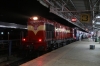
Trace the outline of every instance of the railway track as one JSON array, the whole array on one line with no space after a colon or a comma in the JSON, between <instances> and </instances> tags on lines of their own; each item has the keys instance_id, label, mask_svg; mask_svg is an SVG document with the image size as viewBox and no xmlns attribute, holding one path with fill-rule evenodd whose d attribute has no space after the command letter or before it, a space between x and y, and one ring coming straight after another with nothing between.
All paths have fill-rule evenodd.
<instances>
[{"instance_id":1,"label":"railway track","mask_svg":"<svg viewBox=\"0 0 100 66\"><path fill-rule=\"evenodd\" d=\"M18 66L24 63L36 58L46 53L37 53L33 54L26 55L22 56L24 55L14 56L9 57L9 60L3 61L5 62L0 63L0 66Z\"/></svg>"}]
</instances>

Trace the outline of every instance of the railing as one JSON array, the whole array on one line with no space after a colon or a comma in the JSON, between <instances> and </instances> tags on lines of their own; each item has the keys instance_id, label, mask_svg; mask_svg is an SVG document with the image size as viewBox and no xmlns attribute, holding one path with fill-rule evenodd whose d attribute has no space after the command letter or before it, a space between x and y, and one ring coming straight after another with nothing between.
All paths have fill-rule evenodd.
<instances>
[{"instance_id":1,"label":"railing","mask_svg":"<svg viewBox=\"0 0 100 66\"><path fill-rule=\"evenodd\" d=\"M12 54L12 53L16 53L13 51L18 50L19 47L20 49L21 44L21 40L20 39L17 39L13 40L0 40L0 51L4 53L0 53L3 54L5 54L4 52L8 52L6 53L8 56L7 57L7 61L9 58ZM7 51L2 51L5 50ZM13 50L14 49L16 50Z\"/></svg>"}]
</instances>

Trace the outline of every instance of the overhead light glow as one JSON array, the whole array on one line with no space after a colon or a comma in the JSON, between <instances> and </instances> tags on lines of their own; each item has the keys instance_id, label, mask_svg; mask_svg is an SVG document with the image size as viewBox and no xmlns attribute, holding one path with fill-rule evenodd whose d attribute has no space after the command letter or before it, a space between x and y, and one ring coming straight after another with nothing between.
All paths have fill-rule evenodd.
<instances>
[{"instance_id":1,"label":"overhead light glow","mask_svg":"<svg viewBox=\"0 0 100 66\"><path fill-rule=\"evenodd\" d=\"M95 22L93 19L93 24Z\"/></svg>"},{"instance_id":2,"label":"overhead light glow","mask_svg":"<svg viewBox=\"0 0 100 66\"><path fill-rule=\"evenodd\" d=\"M26 29L28 28L23 28Z\"/></svg>"},{"instance_id":3,"label":"overhead light glow","mask_svg":"<svg viewBox=\"0 0 100 66\"><path fill-rule=\"evenodd\" d=\"M6 27L8 26L0 25L0 27Z\"/></svg>"},{"instance_id":4,"label":"overhead light glow","mask_svg":"<svg viewBox=\"0 0 100 66\"><path fill-rule=\"evenodd\" d=\"M100 18L100 16L96 16L96 18Z\"/></svg>"},{"instance_id":5,"label":"overhead light glow","mask_svg":"<svg viewBox=\"0 0 100 66\"><path fill-rule=\"evenodd\" d=\"M100 25L100 22L96 22L96 24Z\"/></svg>"},{"instance_id":6,"label":"overhead light glow","mask_svg":"<svg viewBox=\"0 0 100 66\"><path fill-rule=\"evenodd\" d=\"M0 27L7 28L18 28L23 29L27 29L27 27L24 27L12 26L0 25Z\"/></svg>"}]
</instances>

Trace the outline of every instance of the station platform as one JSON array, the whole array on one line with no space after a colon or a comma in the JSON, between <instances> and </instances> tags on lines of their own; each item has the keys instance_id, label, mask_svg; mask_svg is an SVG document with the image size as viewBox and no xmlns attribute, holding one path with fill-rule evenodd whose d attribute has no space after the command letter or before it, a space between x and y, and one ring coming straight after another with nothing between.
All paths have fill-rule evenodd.
<instances>
[{"instance_id":1,"label":"station platform","mask_svg":"<svg viewBox=\"0 0 100 66\"><path fill-rule=\"evenodd\" d=\"M91 40L93 39L85 39L81 41L77 41L65 46L50 52L43 55L37 58L32 60L20 65L21 66L100 66L100 46L99 42L95 42ZM94 49L90 49L90 45L95 45L95 48Z\"/></svg>"}]
</instances>

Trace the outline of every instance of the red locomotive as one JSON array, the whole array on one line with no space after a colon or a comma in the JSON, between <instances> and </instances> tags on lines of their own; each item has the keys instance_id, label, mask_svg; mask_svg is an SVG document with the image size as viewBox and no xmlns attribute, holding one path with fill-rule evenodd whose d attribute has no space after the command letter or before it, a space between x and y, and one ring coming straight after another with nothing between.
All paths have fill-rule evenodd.
<instances>
[{"instance_id":1,"label":"red locomotive","mask_svg":"<svg viewBox=\"0 0 100 66\"><path fill-rule=\"evenodd\" d=\"M31 17L28 21L27 28L28 30L27 37L23 38L23 40L22 44L24 49L29 49L39 51L53 50L53 49L63 46L65 44L66 44L71 41L75 40L75 38L74 31L75 33L74 29L71 28L67 26L61 24L55 21L52 21L42 17L38 16L33 16L35 17Z\"/></svg>"}]
</instances>

